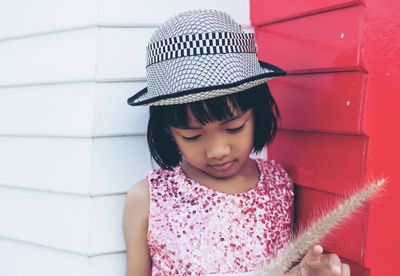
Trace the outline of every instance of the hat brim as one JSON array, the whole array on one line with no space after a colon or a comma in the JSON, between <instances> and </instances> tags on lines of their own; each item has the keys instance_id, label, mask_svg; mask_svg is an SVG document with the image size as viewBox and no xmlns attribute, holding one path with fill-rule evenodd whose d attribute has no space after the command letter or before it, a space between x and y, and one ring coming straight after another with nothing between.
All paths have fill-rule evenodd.
<instances>
[{"instance_id":1,"label":"hat brim","mask_svg":"<svg viewBox=\"0 0 400 276\"><path fill-rule=\"evenodd\" d=\"M259 61L261 68L265 69L266 73L264 73L232 83L220 85L205 87L191 89L170 94L147 98L143 96L147 93L147 86L126 100L128 104L133 106L148 105L167 105L180 104L203 100L215 97L223 96L239 92L253 87L259 85L276 77L286 75L286 72L280 68L271 64L261 61Z\"/></svg>"}]
</instances>

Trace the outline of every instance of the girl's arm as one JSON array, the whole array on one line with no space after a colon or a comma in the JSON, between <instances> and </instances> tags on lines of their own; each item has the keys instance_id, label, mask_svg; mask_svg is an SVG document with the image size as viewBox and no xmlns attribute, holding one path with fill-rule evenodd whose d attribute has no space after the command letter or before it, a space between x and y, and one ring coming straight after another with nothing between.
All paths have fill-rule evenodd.
<instances>
[{"instance_id":1,"label":"girl's arm","mask_svg":"<svg viewBox=\"0 0 400 276\"><path fill-rule=\"evenodd\" d=\"M144 179L132 187L128 192L126 196L125 206L123 220L123 228L127 251L127 257L126 276L147 276L151 274L151 260L147 243L146 238L148 223L149 199L149 194L148 183L146 179Z\"/></svg>"}]
</instances>

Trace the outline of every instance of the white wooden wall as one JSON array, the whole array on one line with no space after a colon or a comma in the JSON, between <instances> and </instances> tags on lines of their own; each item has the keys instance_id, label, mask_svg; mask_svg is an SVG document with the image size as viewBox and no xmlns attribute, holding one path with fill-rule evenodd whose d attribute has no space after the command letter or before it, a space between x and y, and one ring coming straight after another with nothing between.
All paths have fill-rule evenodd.
<instances>
[{"instance_id":1,"label":"white wooden wall","mask_svg":"<svg viewBox=\"0 0 400 276\"><path fill-rule=\"evenodd\" d=\"M125 247L122 230L122 216L126 191L146 174L151 166L145 138L145 129L147 121L147 108L131 107L125 103L128 97L145 86L145 46L156 27L170 17L184 10L196 8L210 8L227 11L241 24L249 25L249 13L248 0L204 0L200 1L176 0L35 0L0 0L0 276L42 276L125 275Z\"/></svg>"}]
</instances>

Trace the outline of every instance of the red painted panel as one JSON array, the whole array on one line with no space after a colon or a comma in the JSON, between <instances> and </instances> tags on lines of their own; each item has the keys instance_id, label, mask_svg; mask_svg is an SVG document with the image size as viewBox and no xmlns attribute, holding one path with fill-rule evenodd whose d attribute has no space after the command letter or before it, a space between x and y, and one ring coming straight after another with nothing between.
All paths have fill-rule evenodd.
<instances>
[{"instance_id":1,"label":"red painted panel","mask_svg":"<svg viewBox=\"0 0 400 276\"><path fill-rule=\"evenodd\" d=\"M365 264L371 268L371 276L392 275L399 275L399 257L400 239L399 235L400 223L400 202L399 198L400 192L400 171L399 167L400 159L400 65L400 38L399 34L400 18L400 0L366 0L367 9L362 52L365 67L368 71L367 95L363 120L363 129L370 137L368 151L367 170L377 175L383 175L390 178L390 182L386 186L387 192L371 206L370 221L369 219Z\"/></svg>"},{"instance_id":2,"label":"red painted panel","mask_svg":"<svg viewBox=\"0 0 400 276\"><path fill-rule=\"evenodd\" d=\"M344 7L358 4L363 1L353 0L326 0L322 1L308 0L295 0L275 1L253 0L250 3L250 17L252 25L256 26L290 18L304 16L306 15L325 11Z\"/></svg>"},{"instance_id":3,"label":"red painted panel","mask_svg":"<svg viewBox=\"0 0 400 276\"><path fill-rule=\"evenodd\" d=\"M351 273L352 276L369 276L370 274L370 269L356 263L352 262L349 260L340 256L341 262L349 264Z\"/></svg>"},{"instance_id":4,"label":"red painted panel","mask_svg":"<svg viewBox=\"0 0 400 276\"><path fill-rule=\"evenodd\" d=\"M297 72L346 71L353 69L361 71L363 67L368 73L368 80L363 91L363 105L361 125L361 132L369 138L358 136L363 141L365 150L359 153L360 159L348 156L358 153L348 153L349 147L347 143L337 144L314 140L315 134L308 132L311 141L300 138L301 134L286 137L282 143L277 141L271 146L270 155L286 160L300 180L310 186L323 186L321 181L324 177L329 189L338 180L346 180L341 185L352 186L351 174L360 174L352 181L356 185L360 183L357 179L371 174L388 176L392 181L386 185L387 193L376 202L372 201L368 220L366 244L364 244L364 266L371 267L370 276L398 275L398 256L397 251L400 246L397 230L400 219L398 194L400 194L400 172L398 168L400 152L400 131L398 125L400 118L400 84L399 58L400 54L400 37L398 33L400 6L399 0L365 0L361 6L316 14L319 5L334 4L335 0L315 1L315 10L305 11L313 8L312 4L303 5L309 1L292 1L250 0L257 4L251 4L253 17L257 11L262 21L252 23L259 24L272 21L276 23L256 29L260 59L278 65L292 74ZM352 276L369 275L368 269L352 264ZM330 157L327 153L332 154L333 159L331 171L327 161ZM342 161L348 165L340 164L338 157L342 153ZM303 145L312 152L297 148ZM283 15L289 17L295 20L284 20ZM350 246L352 241L341 241ZM323 164L319 164L317 157L321 158ZM311 12L315 15L303 17ZM299 160L297 170L293 169ZM360 161L367 165L359 166ZM338 33L342 41L337 39ZM334 147L329 149L324 148L330 146ZM335 156L334 151L339 151Z\"/></svg>"},{"instance_id":5,"label":"red painted panel","mask_svg":"<svg viewBox=\"0 0 400 276\"><path fill-rule=\"evenodd\" d=\"M358 72L343 72L341 73L294 75L276 79L270 83L271 91L276 101L281 112L281 127L287 129L310 130L319 130L331 132L343 132L359 134L360 130L363 93L366 77L364 73Z\"/></svg>"},{"instance_id":6,"label":"red painted panel","mask_svg":"<svg viewBox=\"0 0 400 276\"><path fill-rule=\"evenodd\" d=\"M361 265L363 260L363 245L365 244L366 234L366 220L368 216L368 209L367 206L362 208L350 218L343 223L337 228L332 231L321 243L325 250L335 253ZM330 210L336 205L338 200L342 198L334 194L299 186L296 185L295 194L295 211L296 223L301 229L307 226L313 220L320 217L321 214Z\"/></svg>"},{"instance_id":7,"label":"red painted panel","mask_svg":"<svg viewBox=\"0 0 400 276\"><path fill-rule=\"evenodd\" d=\"M258 55L259 59L271 63L288 71L302 71L350 70L349 68L358 68L359 64L360 32L360 22L363 10L362 6L347 8L300 18L271 25L255 28L256 38L259 51Z\"/></svg>"},{"instance_id":8,"label":"red painted panel","mask_svg":"<svg viewBox=\"0 0 400 276\"><path fill-rule=\"evenodd\" d=\"M339 194L344 194L344 191L352 187L359 187L363 177L363 169L365 157L364 151L366 146L367 140L366 136L350 135L343 135L322 133L295 131L284 130L280 129L276 138L268 149L268 158L277 160L285 167L293 178L295 183L304 186Z\"/></svg>"}]
</instances>

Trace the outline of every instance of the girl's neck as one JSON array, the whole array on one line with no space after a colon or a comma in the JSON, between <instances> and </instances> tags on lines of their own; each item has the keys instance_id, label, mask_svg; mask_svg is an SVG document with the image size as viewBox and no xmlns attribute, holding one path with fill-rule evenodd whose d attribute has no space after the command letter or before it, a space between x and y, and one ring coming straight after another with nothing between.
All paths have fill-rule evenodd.
<instances>
[{"instance_id":1,"label":"girl's neck","mask_svg":"<svg viewBox=\"0 0 400 276\"><path fill-rule=\"evenodd\" d=\"M185 173L187 177L200 184L204 186L223 193L232 194L242 193L254 188L257 184L259 180L260 176L260 172L257 165L256 161L250 158L248 158L247 162L245 162L238 172L230 177L224 178L217 178L198 169L192 166L191 164L184 160L180 165L183 172Z\"/></svg>"}]
</instances>

